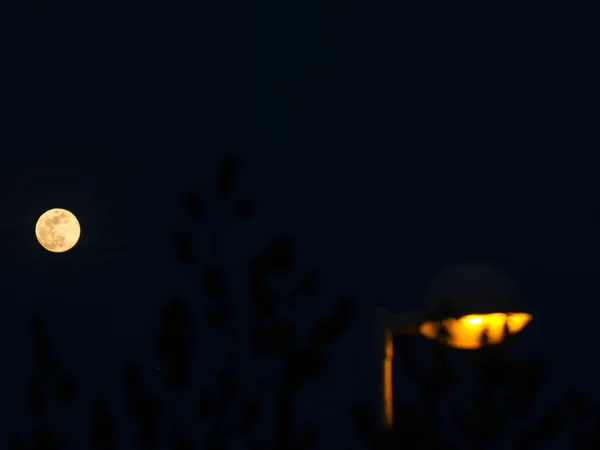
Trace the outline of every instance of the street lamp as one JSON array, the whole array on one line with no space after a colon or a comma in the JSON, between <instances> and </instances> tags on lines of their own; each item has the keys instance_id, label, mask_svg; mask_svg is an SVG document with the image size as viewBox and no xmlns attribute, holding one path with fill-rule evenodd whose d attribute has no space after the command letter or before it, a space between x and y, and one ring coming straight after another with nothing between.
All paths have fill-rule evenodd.
<instances>
[{"instance_id":1,"label":"street lamp","mask_svg":"<svg viewBox=\"0 0 600 450\"><path fill-rule=\"evenodd\" d=\"M393 340L394 335L420 334L430 339L437 340L444 336L443 342L450 347L468 350L477 349L486 344L499 344L509 335L519 333L532 319L533 315L523 309L521 296L516 286L505 274L490 266L482 264L463 264L444 271L435 278L426 291L423 306L419 309L402 314L395 314L384 308L376 308L376 325L378 350L379 390L378 424L380 429L389 429L393 426L392 381Z\"/></svg>"}]
</instances>

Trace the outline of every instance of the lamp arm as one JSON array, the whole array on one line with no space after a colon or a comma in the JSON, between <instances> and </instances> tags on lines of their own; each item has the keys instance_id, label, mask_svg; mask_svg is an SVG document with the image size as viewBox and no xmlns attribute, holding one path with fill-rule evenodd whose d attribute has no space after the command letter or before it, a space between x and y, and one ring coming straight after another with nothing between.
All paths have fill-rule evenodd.
<instances>
[{"instance_id":1,"label":"lamp arm","mask_svg":"<svg viewBox=\"0 0 600 450\"><path fill-rule=\"evenodd\" d=\"M422 314L418 311L411 311L400 314L393 313L386 309L379 306L376 310L376 325L379 330L387 329L394 335L408 335L417 333L420 325L422 322Z\"/></svg>"}]
</instances>

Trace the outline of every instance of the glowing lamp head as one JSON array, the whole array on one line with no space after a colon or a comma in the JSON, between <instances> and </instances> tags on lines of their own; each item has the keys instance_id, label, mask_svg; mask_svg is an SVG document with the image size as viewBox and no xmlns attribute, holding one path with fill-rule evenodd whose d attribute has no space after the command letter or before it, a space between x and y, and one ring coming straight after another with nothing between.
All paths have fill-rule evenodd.
<instances>
[{"instance_id":1,"label":"glowing lamp head","mask_svg":"<svg viewBox=\"0 0 600 450\"><path fill-rule=\"evenodd\" d=\"M392 371L393 349L393 336L419 333L428 338L440 341L449 346L461 349L477 349L484 345L501 343L507 336L517 334L533 319L532 315L524 311L518 289L508 277L496 269L483 264L464 264L444 271L434 279L426 292L423 307L401 314L391 313L384 308L376 308L376 327L380 351L379 360L381 387L381 405L378 423L386 429L390 429L394 423L393 409Z\"/></svg>"},{"instance_id":2,"label":"glowing lamp head","mask_svg":"<svg viewBox=\"0 0 600 450\"><path fill-rule=\"evenodd\" d=\"M452 347L463 349L478 349L483 343L496 344L501 342L508 336L520 332L534 317L523 310L520 292L510 278L495 268L481 264L463 264L444 271L430 284L425 296L425 311L418 330L425 337L436 340L443 336L446 344Z\"/></svg>"},{"instance_id":3,"label":"glowing lamp head","mask_svg":"<svg viewBox=\"0 0 600 450\"><path fill-rule=\"evenodd\" d=\"M445 343L451 347L463 349L479 349L484 341L488 344L498 344L510 335L518 333L533 319L529 313L491 313L482 315L472 314L461 317L434 321L424 321L419 328L419 333L428 338L435 340L439 339L443 331L446 335Z\"/></svg>"}]
</instances>

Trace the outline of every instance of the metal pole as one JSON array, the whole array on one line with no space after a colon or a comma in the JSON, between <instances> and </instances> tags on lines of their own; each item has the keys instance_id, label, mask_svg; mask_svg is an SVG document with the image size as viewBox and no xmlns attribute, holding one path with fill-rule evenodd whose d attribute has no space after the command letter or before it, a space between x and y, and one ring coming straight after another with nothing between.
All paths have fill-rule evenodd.
<instances>
[{"instance_id":1,"label":"metal pole","mask_svg":"<svg viewBox=\"0 0 600 450\"><path fill-rule=\"evenodd\" d=\"M409 313L400 315L391 313L385 308L377 307L376 312L377 367L377 378L378 382L377 401L377 426L380 431L391 429L394 421L393 410L393 384L392 380L393 368L393 336L401 334L413 334L417 332L418 328L419 318L417 314Z\"/></svg>"},{"instance_id":2,"label":"metal pole","mask_svg":"<svg viewBox=\"0 0 600 450\"><path fill-rule=\"evenodd\" d=\"M392 400L393 396L392 375L393 343L393 333L389 326L389 312L383 308L377 308L376 313L377 356L378 379L377 424L379 430L390 430L393 424L393 409Z\"/></svg>"}]
</instances>

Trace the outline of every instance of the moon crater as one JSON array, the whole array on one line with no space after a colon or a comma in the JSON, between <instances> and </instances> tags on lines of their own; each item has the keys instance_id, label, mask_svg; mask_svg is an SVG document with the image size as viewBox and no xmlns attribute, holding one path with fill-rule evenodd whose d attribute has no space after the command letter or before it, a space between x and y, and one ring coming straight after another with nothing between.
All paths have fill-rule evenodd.
<instances>
[{"instance_id":1,"label":"moon crater","mask_svg":"<svg viewBox=\"0 0 600 450\"><path fill-rule=\"evenodd\" d=\"M79 239L81 231L79 222L73 213L67 210L59 208L55 208L47 211L41 215L36 224L35 229L35 233L38 241L46 250L57 253L61 253L69 250L75 246Z\"/></svg>"}]
</instances>

